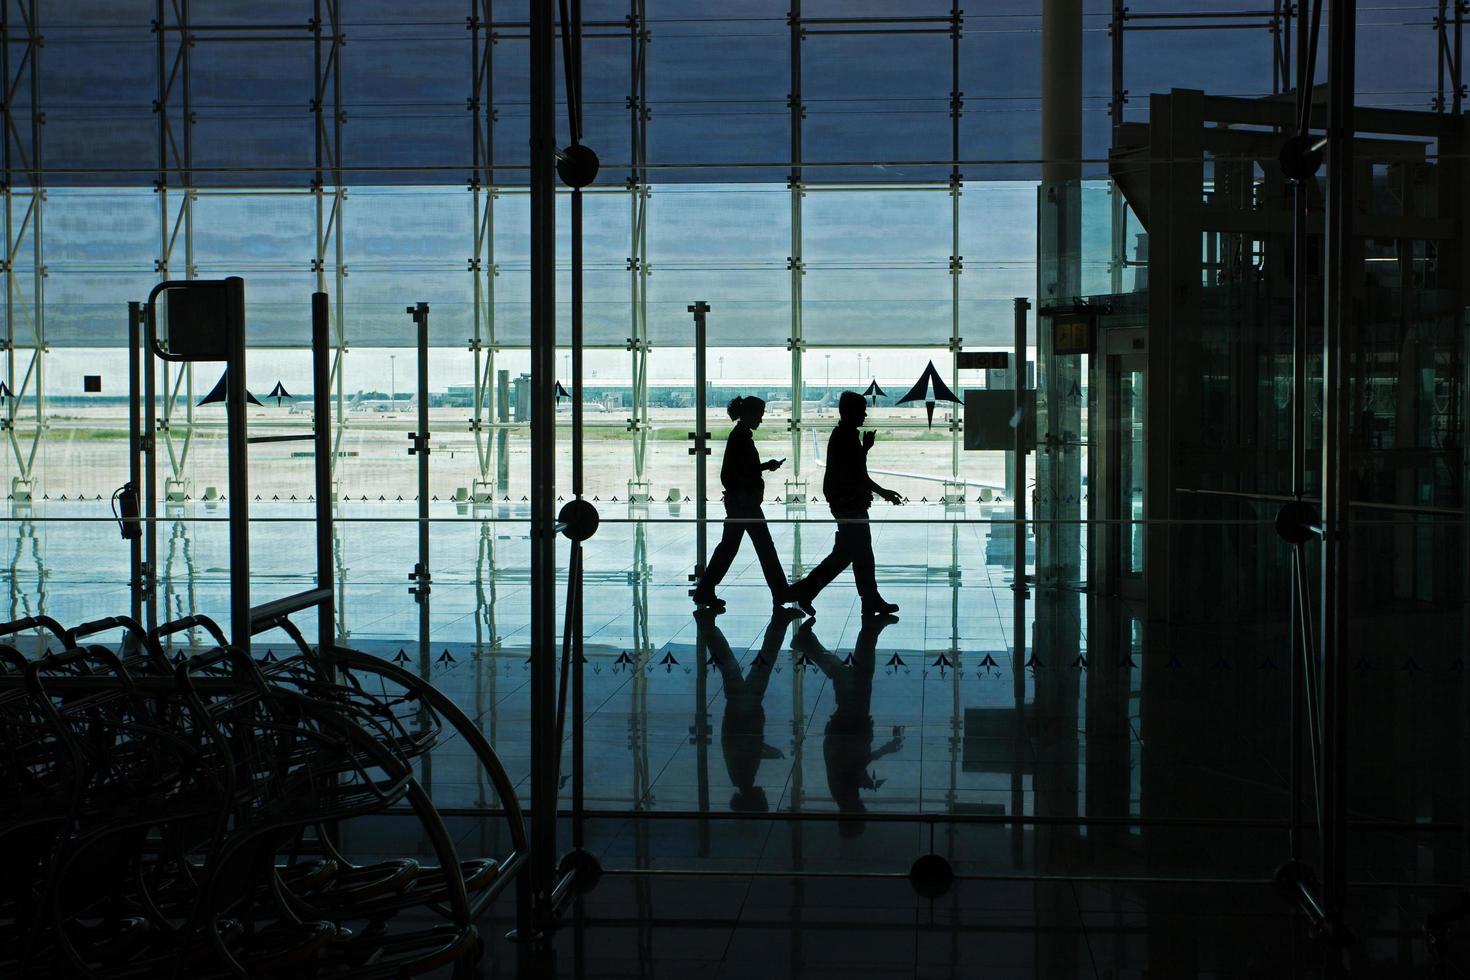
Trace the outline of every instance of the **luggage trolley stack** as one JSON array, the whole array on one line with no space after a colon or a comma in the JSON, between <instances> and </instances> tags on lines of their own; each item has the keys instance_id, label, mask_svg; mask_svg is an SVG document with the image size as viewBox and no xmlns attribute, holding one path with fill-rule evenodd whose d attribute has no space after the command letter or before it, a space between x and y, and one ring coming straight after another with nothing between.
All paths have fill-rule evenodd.
<instances>
[{"instance_id":1,"label":"luggage trolley stack","mask_svg":"<svg viewBox=\"0 0 1470 980\"><path fill-rule=\"evenodd\" d=\"M453 701L416 674L334 643L326 295L312 296L315 422L309 434L252 438L247 434L243 281L160 283L145 306L131 305L133 352L134 486L153 471L152 447L139 430L140 384L151 378L155 360L225 360L229 444L230 620L228 632L202 614L155 625L149 575L152 500L123 506L122 527L134 550L132 612L68 627L44 616L0 624L0 791L7 800L0 828L0 975L125 977L180 976L411 976L448 966L470 972L484 950L474 922L513 881L523 890L529 844L515 791L492 747ZM317 587L255 606L249 603L248 447L255 442L312 439L316 447ZM508 855L462 859L418 772L433 748L452 739L465 747L501 799L509 833ZM411 846L433 857L354 864L337 840L345 821L386 814L415 823ZM279 627L298 648L285 659L255 660L251 637ZM320 617L315 648L290 617L313 607ZM198 630L211 641L170 657L171 637ZM157 299L167 295L168 345L158 337ZM117 651L92 640L120 630L124 639Z\"/></svg>"}]
</instances>

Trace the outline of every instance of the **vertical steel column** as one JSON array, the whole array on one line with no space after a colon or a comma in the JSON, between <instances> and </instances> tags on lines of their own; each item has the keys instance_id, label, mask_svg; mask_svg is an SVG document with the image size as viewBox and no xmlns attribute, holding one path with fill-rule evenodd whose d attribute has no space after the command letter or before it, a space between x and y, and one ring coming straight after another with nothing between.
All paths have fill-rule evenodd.
<instances>
[{"instance_id":1,"label":"vertical steel column","mask_svg":"<svg viewBox=\"0 0 1470 980\"><path fill-rule=\"evenodd\" d=\"M1292 309L1291 494L1299 500L1305 495L1307 364L1308 267L1309 231L1307 212L1309 192L1305 181L1294 181L1292 199L1292 267L1293 301ZM1305 623L1296 598L1307 586L1299 580L1302 565L1293 554L1290 573L1293 599L1289 606L1291 655L1288 667L1289 694L1288 728L1290 733L1289 759L1290 801L1289 853L1292 860L1301 861L1302 777L1301 702L1303 687ZM1296 36L1296 76L1294 83L1299 103L1305 107L1297 123L1302 133L1310 119L1311 91L1314 66L1310 63L1315 46L1305 22L1299 24Z\"/></svg>"},{"instance_id":2,"label":"vertical steel column","mask_svg":"<svg viewBox=\"0 0 1470 980\"><path fill-rule=\"evenodd\" d=\"M154 110L158 117L159 170L156 188L159 204L159 258L154 261L159 280L195 278L192 242L192 214L195 196L192 184L192 134L191 63L190 0L173 3L159 0L156 17L158 94ZM166 360L163 364L162 418L154 438L161 438L169 460L169 474L164 485L165 497L173 503L188 495L187 464L193 441L193 364L184 362L176 367ZM182 239L185 267L182 276L173 276L173 259ZM180 441L173 416L182 393L184 397L184 422ZM177 185L180 194L176 211L170 208L170 189ZM169 35L178 35L171 60L169 56Z\"/></svg>"},{"instance_id":3,"label":"vertical steel column","mask_svg":"<svg viewBox=\"0 0 1470 980\"><path fill-rule=\"evenodd\" d=\"M413 320L416 328L415 340L417 353L416 378L417 408L417 431L409 434L410 443L409 454L417 456L417 561L408 578L415 583L410 590L419 608L419 658L421 669L427 676L430 662L430 598L432 590L432 575L430 570L429 471L430 437L428 411L428 342L429 304L421 302L405 309Z\"/></svg>"},{"instance_id":4,"label":"vertical steel column","mask_svg":"<svg viewBox=\"0 0 1470 980\"><path fill-rule=\"evenodd\" d=\"M509 371L499 368L496 372L495 403L495 415L497 423L495 443L496 447L496 485L502 487L508 485L509 461L508 432L511 415L509 398L510 394Z\"/></svg>"},{"instance_id":5,"label":"vertical steel column","mask_svg":"<svg viewBox=\"0 0 1470 980\"><path fill-rule=\"evenodd\" d=\"M572 717L572 846L579 853L585 845L584 784L584 605L583 600L584 580L583 541L573 543L574 574L568 576L571 639L570 694ZM584 388L583 190L577 185L571 192L571 354L572 490L574 497L580 500L584 492L584 423L583 406ZM581 1L570 0L570 23L563 25L564 34L568 34L570 57L564 69L571 89L569 108L575 123L570 129L573 145L580 142L583 130Z\"/></svg>"},{"instance_id":6,"label":"vertical steel column","mask_svg":"<svg viewBox=\"0 0 1470 980\"><path fill-rule=\"evenodd\" d=\"M707 421L708 390L706 377L708 304L701 299L686 308L693 315L695 339L695 432L690 433L694 445L688 452L696 457L696 564L690 579L697 586L704 577L707 559L707 460L709 455ZM696 676L696 708L692 739L695 745L698 807L701 813L709 810L708 752L710 736L707 700L707 654L704 631L696 632L695 658ZM702 819L699 824L700 855L708 856L710 842L708 821Z\"/></svg>"},{"instance_id":7,"label":"vertical steel column","mask_svg":"<svg viewBox=\"0 0 1470 980\"><path fill-rule=\"evenodd\" d=\"M238 277L228 277L226 281L226 301L232 309L225 320L230 326L226 340L228 353L226 372L227 449L229 498L230 636L233 645L248 652L252 636L250 613L249 480L245 315L244 304L244 281Z\"/></svg>"},{"instance_id":8,"label":"vertical steel column","mask_svg":"<svg viewBox=\"0 0 1470 980\"><path fill-rule=\"evenodd\" d=\"M1437 44L1437 75L1436 94L1432 100L1432 108L1438 112L1450 111L1454 115L1460 114L1464 96L1462 67L1464 18L1470 7L1466 0L1439 0L1437 13L1434 22ZM1447 87L1449 91L1448 103L1445 96Z\"/></svg>"},{"instance_id":9,"label":"vertical steel column","mask_svg":"<svg viewBox=\"0 0 1470 980\"><path fill-rule=\"evenodd\" d=\"M1081 232L1082 0L1043 0L1042 49L1042 151L1039 226L1038 304L1042 307L1075 303L1081 293ZM1038 390L1038 413L1044 403L1046 423L1043 436L1038 418L1038 439L1045 439L1045 449L1038 447L1038 581L1071 587L1077 581L1081 564L1080 508L1082 455L1080 449L1080 356L1053 354L1050 323L1038 327ZM1068 645L1077 635L1066 625Z\"/></svg>"},{"instance_id":10,"label":"vertical steel column","mask_svg":"<svg viewBox=\"0 0 1470 980\"><path fill-rule=\"evenodd\" d=\"M142 359L141 353L142 335L142 305L135 300L128 303L128 335L129 339L128 358L129 406L128 418L129 436L129 479L135 494L140 492L142 477L142 446L140 374ZM143 574L143 542L140 534L135 533L129 540L130 566L130 615L135 622L142 623L145 592Z\"/></svg>"},{"instance_id":11,"label":"vertical steel column","mask_svg":"<svg viewBox=\"0 0 1470 980\"><path fill-rule=\"evenodd\" d=\"M1029 420L1023 417L1025 406L1027 313L1032 305L1026 297L1015 297L1014 302L1014 360L1012 370L1014 397L1014 416L1017 421L1012 454L1013 514L1015 520L1013 572L1013 635L1012 650L1013 692L1019 736L1023 726L1021 712L1024 705L1025 681L1025 665L1027 661L1026 604L1029 593L1026 578L1026 447L1024 436ZM1013 773L1013 792L1019 793L1019 776ZM1012 846L1019 847L1019 836Z\"/></svg>"},{"instance_id":12,"label":"vertical steel column","mask_svg":"<svg viewBox=\"0 0 1470 980\"><path fill-rule=\"evenodd\" d=\"M787 482L796 494L804 491L803 468L803 426L804 372L803 295L804 259L802 216L803 181L802 152L804 114L801 53L804 34L801 24L801 0L792 0L788 16L790 77L788 101L790 112L790 156L792 165L788 180L790 194L791 250L788 265L791 275L789 348L791 355L791 417L789 424L791 435L791 477ZM799 546L800 524L794 526Z\"/></svg>"},{"instance_id":13,"label":"vertical steel column","mask_svg":"<svg viewBox=\"0 0 1470 980\"><path fill-rule=\"evenodd\" d=\"M1456 0L1453 11L1453 61L1454 69L1451 75L1452 87L1451 112L1457 116L1462 112L1465 90L1463 79L1463 32L1465 16L1470 10L1470 4L1462 0Z\"/></svg>"},{"instance_id":14,"label":"vertical steel column","mask_svg":"<svg viewBox=\"0 0 1470 980\"><path fill-rule=\"evenodd\" d=\"M631 401L628 428L632 434L633 478L628 488L629 503L635 502L633 494L644 492L645 471L649 414L647 380L649 346L647 328L648 274L647 228L649 190L646 164L648 111L646 73L648 33L644 0L632 0L629 17L631 72L628 105L630 117L632 164L630 180L631 238L628 266L630 273L630 336L627 341L630 358Z\"/></svg>"},{"instance_id":15,"label":"vertical steel column","mask_svg":"<svg viewBox=\"0 0 1470 980\"><path fill-rule=\"evenodd\" d=\"M318 292L328 292L327 267L330 256L332 267L331 309L334 347L332 373L335 390L336 425L331 456L334 494L340 482L336 478L336 467L342 456L342 443L348 420L345 399L345 279L347 274L343 228L346 195L341 158L343 113L341 91L341 65L344 40L341 27L340 0L314 0L314 13L310 25L313 35L314 65L314 91L310 106L314 119L315 163L311 186L316 208L316 252L312 265ZM344 622L341 632L345 636L345 601L339 596L339 612ZM328 179L332 186L330 209L325 200Z\"/></svg>"},{"instance_id":16,"label":"vertical steel column","mask_svg":"<svg viewBox=\"0 0 1470 980\"><path fill-rule=\"evenodd\" d=\"M1328 915L1341 920L1346 885L1346 760L1345 747L1349 643L1348 544L1349 431L1351 348L1355 340L1351 270L1355 269L1352 219L1354 203L1354 164L1355 4L1350 0L1330 0L1328 71L1326 245L1324 272L1322 503L1323 539L1321 566L1320 648L1322 660L1321 723L1323 814L1323 896Z\"/></svg>"},{"instance_id":17,"label":"vertical steel column","mask_svg":"<svg viewBox=\"0 0 1470 980\"><path fill-rule=\"evenodd\" d=\"M1015 297L1014 302L1014 363L1012 372L1014 395L1014 419L1013 480L1015 489L1013 496L1013 513L1015 520L1015 552L1013 568L1013 587L1016 603L1016 651L1024 655L1023 616L1028 589L1026 582L1026 457L1027 449L1025 435L1029 420L1025 416L1027 314L1032 306L1026 297Z\"/></svg>"},{"instance_id":18,"label":"vertical steel column","mask_svg":"<svg viewBox=\"0 0 1470 980\"><path fill-rule=\"evenodd\" d=\"M4 309L5 397L0 399L7 439L16 458L20 477L24 479L24 464L16 434L16 410L18 403L16 369L15 290L13 215L14 211L15 157L24 151L13 143L13 134L19 131L14 118L15 106L11 93L18 89L19 77L12 83L10 0L3 0L0 4L0 85L4 86L5 97L2 102L4 131L0 146L4 170L3 192L5 247L3 272L5 285Z\"/></svg>"},{"instance_id":19,"label":"vertical steel column","mask_svg":"<svg viewBox=\"0 0 1470 980\"><path fill-rule=\"evenodd\" d=\"M694 445L687 451L696 458L696 562L691 581L697 584L704 575L707 557L707 459L710 452L708 445L710 435L707 429L707 389L706 372L707 314L711 308L701 299L686 308L693 315L695 342L695 431L688 434Z\"/></svg>"},{"instance_id":20,"label":"vertical steel column","mask_svg":"<svg viewBox=\"0 0 1470 980\"><path fill-rule=\"evenodd\" d=\"M963 94L960 88L960 43L963 13L955 2L951 5L950 16L951 90L950 99L951 171L949 181L951 204L951 252L949 264L951 288L951 333L950 342L952 391L960 392L958 359L962 344L960 308L960 279L963 269L963 259L960 253L960 201L963 179L958 166L960 155L960 121L963 103ZM961 424L956 409L950 409L951 481L958 484L961 500L964 495L964 485L960 480ZM950 491L947 487L943 496L947 498Z\"/></svg>"},{"instance_id":21,"label":"vertical steel column","mask_svg":"<svg viewBox=\"0 0 1470 980\"><path fill-rule=\"evenodd\" d=\"M1109 106L1110 123L1115 129L1123 123L1123 109L1127 96L1124 78L1124 34L1127 11L1124 0L1112 0L1112 10L1109 28L1111 51L1111 94ZM1127 263L1126 221L1127 205L1115 181L1109 181L1111 213L1110 239L1111 243L1110 265L1110 292L1116 295L1123 292L1123 276Z\"/></svg>"},{"instance_id":22,"label":"vertical steel column","mask_svg":"<svg viewBox=\"0 0 1470 980\"><path fill-rule=\"evenodd\" d=\"M333 585L334 528L331 495L331 435L330 368L329 351L331 344L329 300L325 292L314 292L311 298L312 320L312 378L316 561L316 588L332 590ZM333 597L318 607L318 654L327 670L332 671L331 651L334 644L335 602Z\"/></svg>"},{"instance_id":23,"label":"vertical steel column","mask_svg":"<svg viewBox=\"0 0 1470 980\"><path fill-rule=\"evenodd\" d=\"M143 409L141 449L143 458L143 486L139 487L143 522L143 556L137 572L144 598L146 618L144 625L151 629L158 624L156 581L157 559L157 502L158 498L156 429L157 425L156 390L157 360L151 339L157 336L154 307L151 303L147 309L141 361Z\"/></svg>"},{"instance_id":24,"label":"vertical steel column","mask_svg":"<svg viewBox=\"0 0 1470 980\"><path fill-rule=\"evenodd\" d=\"M475 437L479 481L483 485L491 485L492 446L486 435L486 415L494 413L496 365L495 282L497 275L494 245L494 216L496 193L493 168L495 110L494 105L493 64L494 33L491 24L490 0L470 0L471 56L473 79L469 105L472 116L472 174L469 182L473 215L472 252L469 264L473 286L473 334L468 345L473 355L473 415L470 423ZM499 420L492 418L488 426L491 432L501 432L496 426ZM471 503L480 502L475 492L478 488L471 486Z\"/></svg>"},{"instance_id":25,"label":"vertical steel column","mask_svg":"<svg viewBox=\"0 0 1470 980\"><path fill-rule=\"evenodd\" d=\"M554 912L551 893L555 879L557 786L556 697L557 646L556 641L555 438L556 269L555 174L555 67L554 0L532 0L530 12L530 133L531 471L530 513L531 779L531 849L529 868L534 936L544 935L551 928Z\"/></svg>"},{"instance_id":26,"label":"vertical steel column","mask_svg":"<svg viewBox=\"0 0 1470 980\"><path fill-rule=\"evenodd\" d=\"M1464 437L1470 430L1470 402L1461 395L1459 428L1462 449L1461 508L1462 648L1470 647L1470 441ZM1470 672L1462 672L1461 680L1462 712L1462 807L1470 808ZM1463 311L1461 332L1462 392L1470 392L1470 311ZM1461 883L1470 889L1470 820L1462 820L1462 856Z\"/></svg>"}]
</instances>

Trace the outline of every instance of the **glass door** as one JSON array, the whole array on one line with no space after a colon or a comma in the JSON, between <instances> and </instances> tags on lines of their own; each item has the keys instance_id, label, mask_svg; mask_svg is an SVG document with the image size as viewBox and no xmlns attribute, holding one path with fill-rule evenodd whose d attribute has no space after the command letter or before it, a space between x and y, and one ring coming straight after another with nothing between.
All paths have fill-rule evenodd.
<instances>
[{"instance_id":1,"label":"glass door","mask_svg":"<svg viewBox=\"0 0 1470 980\"><path fill-rule=\"evenodd\" d=\"M1144 427L1146 388L1146 354L1140 351L1106 355L1105 379L1106 407L1105 434L1107 445L1104 461L1105 510L1102 516L1107 523L1107 566L1110 590L1115 594L1141 599L1143 595L1145 542L1146 448Z\"/></svg>"}]
</instances>

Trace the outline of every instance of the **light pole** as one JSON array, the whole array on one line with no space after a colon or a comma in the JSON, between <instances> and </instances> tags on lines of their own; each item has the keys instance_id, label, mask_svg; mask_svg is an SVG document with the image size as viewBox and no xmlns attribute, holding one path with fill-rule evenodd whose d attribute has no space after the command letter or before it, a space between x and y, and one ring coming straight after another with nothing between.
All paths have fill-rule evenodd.
<instances>
[{"instance_id":1,"label":"light pole","mask_svg":"<svg viewBox=\"0 0 1470 980\"><path fill-rule=\"evenodd\" d=\"M718 363L719 377L722 381L723 377L723 356L718 357Z\"/></svg>"},{"instance_id":2,"label":"light pole","mask_svg":"<svg viewBox=\"0 0 1470 980\"><path fill-rule=\"evenodd\" d=\"M395 366L396 355L390 353L390 411L396 408L396 379Z\"/></svg>"}]
</instances>

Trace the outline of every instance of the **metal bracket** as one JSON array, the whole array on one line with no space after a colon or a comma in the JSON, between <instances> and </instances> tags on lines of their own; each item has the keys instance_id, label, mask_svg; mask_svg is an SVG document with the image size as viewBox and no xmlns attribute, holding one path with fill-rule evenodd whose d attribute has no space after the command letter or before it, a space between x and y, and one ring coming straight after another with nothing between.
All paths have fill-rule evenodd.
<instances>
[{"instance_id":1,"label":"metal bracket","mask_svg":"<svg viewBox=\"0 0 1470 980\"><path fill-rule=\"evenodd\" d=\"M420 563L415 563L414 570L408 574L409 580L418 583L413 587L407 591L421 604L426 601L431 592L432 574Z\"/></svg>"},{"instance_id":2,"label":"metal bracket","mask_svg":"<svg viewBox=\"0 0 1470 980\"><path fill-rule=\"evenodd\" d=\"M426 432L422 434L411 432L406 434L408 439L414 444L408 450L408 455L414 455L420 452L427 456L430 452L429 441L430 433Z\"/></svg>"}]
</instances>

